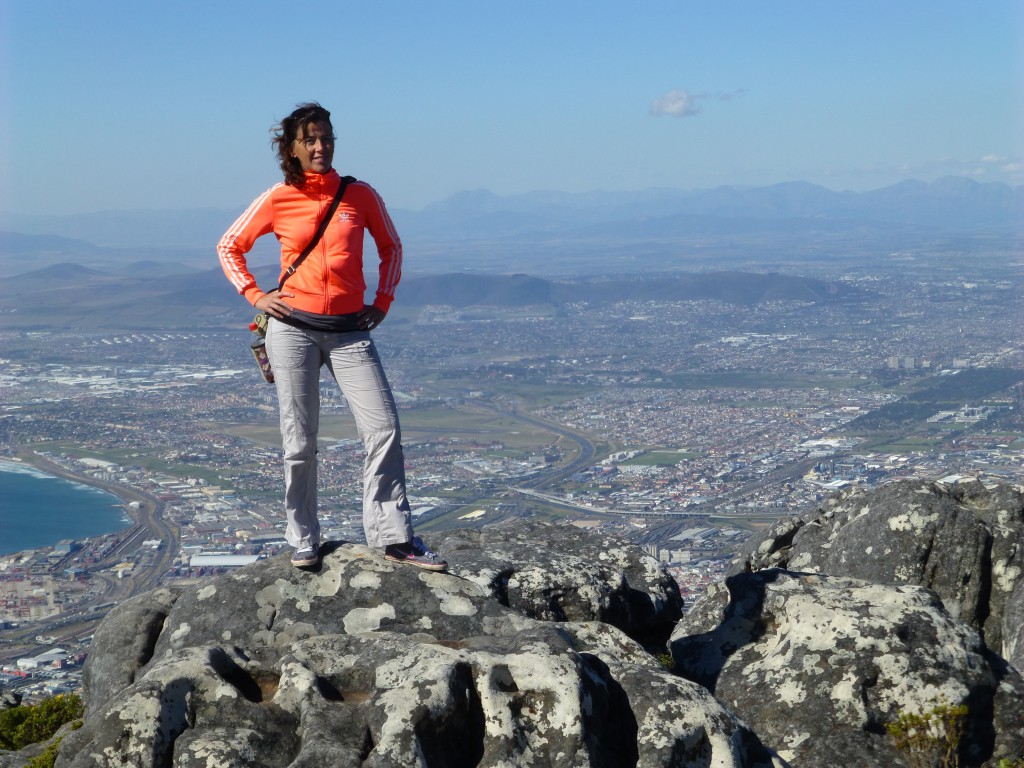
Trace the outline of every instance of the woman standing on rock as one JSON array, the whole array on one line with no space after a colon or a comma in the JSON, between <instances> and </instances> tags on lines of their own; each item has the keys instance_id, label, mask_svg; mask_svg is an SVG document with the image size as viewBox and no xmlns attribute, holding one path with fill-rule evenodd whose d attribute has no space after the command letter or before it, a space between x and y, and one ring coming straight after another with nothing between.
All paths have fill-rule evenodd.
<instances>
[{"instance_id":1,"label":"woman standing on rock","mask_svg":"<svg viewBox=\"0 0 1024 768\"><path fill-rule=\"evenodd\" d=\"M317 445L320 368L327 365L351 408L366 453L363 475L363 524L368 545L383 550L385 559L443 571L448 565L414 538L405 484L404 462L396 404L369 332L385 319L401 276L402 249L399 237L380 197L370 185L339 175L333 168L335 138L329 112L315 102L300 105L274 129L274 144L285 179L258 197L221 238L217 247L221 265L236 290L258 309L270 315L266 342L278 396L285 468L286 541L295 549L290 562L299 567L315 566L319 562L320 528L317 512ZM273 231L281 244L281 267L288 286L262 291L247 266L246 257L257 238ZM363 251L364 229L373 237L380 259L378 288L372 304L364 304ZM341 200L318 241L300 265L294 262L311 241L338 192Z\"/></svg>"}]
</instances>

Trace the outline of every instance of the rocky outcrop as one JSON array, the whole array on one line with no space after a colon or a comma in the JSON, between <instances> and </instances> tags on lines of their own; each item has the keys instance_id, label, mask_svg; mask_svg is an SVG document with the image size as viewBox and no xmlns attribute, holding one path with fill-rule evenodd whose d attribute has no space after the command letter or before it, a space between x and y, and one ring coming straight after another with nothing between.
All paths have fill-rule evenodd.
<instances>
[{"instance_id":1,"label":"rocky outcrop","mask_svg":"<svg viewBox=\"0 0 1024 768\"><path fill-rule=\"evenodd\" d=\"M681 617L683 604L677 585L656 561L635 546L597 536L572 526L556 526L520 519L510 524L442 532L432 539L459 575L481 586L499 602L527 616L546 621L600 621L612 624L640 642L662 648L676 621Z\"/></svg>"},{"instance_id":2,"label":"rocky outcrop","mask_svg":"<svg viewBox=\"0 0 1024 768\"><path fill-rule=\"evenodd\" d=\"M771 569L732 577L705 596L677 627L670 644L679 672L703 685L746 720L764 741L796 766L847 766L889 768L903 763L883 728L905 711L922 712L938 705L967 703L971 714L963 741L965 765L979 765L992 756L1007 757L1024 755L1023 681L1019 674L991 660L977 631L951 617L935 594L921 587L884 585L846 578Z\"/></svg>"},{"instance_id":3,"label":"rocky outcrop","mask_svg":"<svg viewBox=\"0 0 1024 768\"><path fill-rule=\"evenodd\" d=\"M363 545L331 544L318 570L298 571L282 555L187 589L158 589L115 608L96 632L85 676L86 724L63 738L58 768L108 766L343 766L509 766L666 766L888 768L910 764L884 730L898 715L966 704L968 714L959 752L963 768L991 767L1024 756L1022 542L1022 489L903 483L839 495L809 513L779 522L740 557L726 581L714 587L682 618L676 584L639 549L591 532L524 521L440 534L431 540L453 566L449 575L388 563ZM674 673L657 656L657 644L668 641ZM21 764L0 753L0 766L21 768Z\"/></svg>"},{"instance_id":4,"label":"rocky outcrop","mask_svg":"<svg viewBox=\"0 0 1024 768\"><path fill-rule=\"evenodd\" d=\"M1020 647L1024 624L1005 622L1007 604L1019 605L1024 575L1024 488L1003 486L988 488L979 483L950 484L901 482L870 491L856 490L837 495L812 512L778 522L766 535L752 544L733 572L779 567L797 571L809 571L890 584L911 584L928 587L937 593L952 616L981 631L988 648L1009 659L1011 649Z\"/></svg>"},{"instance_id":5,"label":"rocky outcrop","mask_svg":"<svg viewBox=\"0 0 1024 768\"><path fill-rule=\"evenodd\" d=\"M329 545L318 570L304 571L291 567L284 555L183 590L157 590L114 609L96 633L85 676L87 710L84 727L64 737L58 766L78 768L101 766L269 766L518 766L718 766L737 768L783 766L743 723L701 686L672 674L637 642L599 616L619 621L638 616L645 633L673 623L680 607L671 583L634 548L562 526L524 527L520 522L458 537L461 545L449 554L452 574L430 573L388 562L362 545ZM546 562L545 546L558 554ZM535 616L566 618L556 623Z\"/></svg>"},{"instance_id":6,"label":"rocky outcrop","mask_svg":"<svg viewBox=\"0 0 1024 768\"><path fill-rule=\"evenodd\" d=\"M1021 631L1022 489L907 483L839 494L811 513L781 521L748 548L724 583L707 592L673 631L670 645L679 673L704 685L747 722L765 742L794 764L888 768L904 764L883 727L903 713L921 713L937 706L966 704L969 712L960 752L963 766L996 765L1000 758L1018 759L1024 754L1024 679L999 653L1019 661Z\"/></svg>"}]
</instances>

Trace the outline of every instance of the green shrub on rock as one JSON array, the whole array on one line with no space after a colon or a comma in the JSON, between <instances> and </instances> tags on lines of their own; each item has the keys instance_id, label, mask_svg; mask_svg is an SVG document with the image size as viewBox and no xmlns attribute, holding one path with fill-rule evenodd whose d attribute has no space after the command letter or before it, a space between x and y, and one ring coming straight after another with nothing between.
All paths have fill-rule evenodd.
<instances>
[{"instance_id":1,"label":"green shrub on rock","mask_svg":"<svg viewBox=\"0 0 1024 768\"><path fill-rule=\"evenodd\" d=\"M53 736L62 725L82 717L84 710L81 698L74 694L54 696L35 705L21 705L0 711L0 749L16 751L28 745L43 741Z\"/></svg>"},{"instance_id":2,"label":"green shrub on rock","mask_svg":"<svg viewBox=\"0 0 1024 768\"><path fill-rule=\"evenodd\" d=\"M897 749L906 754L911 765L915 768L959 768L960 762L958 752L968 713L968 707L962 704L954 706L944 700L935 700L931 709L920 713L900 712L896 720L886 724L886 730L893 739Z\"/></svg>"},{"instance_id":3,"label":"green shrub on rock","mask_svg":"<svg viewBox=\"0 0 1024 768\"><path fill-rule=\"evenodd\" d=\"M54 768L55 763L59 752L59 748L62 737L51 742L42 753L31 759L26 763L24 768Z\"/></svg>"}]
</instances>

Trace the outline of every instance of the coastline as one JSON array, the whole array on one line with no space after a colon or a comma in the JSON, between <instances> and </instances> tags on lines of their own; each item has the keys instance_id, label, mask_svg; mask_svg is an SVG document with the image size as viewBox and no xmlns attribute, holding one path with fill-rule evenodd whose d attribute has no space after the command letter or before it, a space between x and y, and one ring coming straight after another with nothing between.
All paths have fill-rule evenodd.
<instances>
[{"instance_id":1,"label":"coastline","mask_svg":"<svg viewBox=\"0 0 1024 768\"><path fill-rule=\"evenodd\" d=\"M0 457L0 461L25 466L55 477L99 489L115 497L121 502L119 506L131 522L125 528L140 524L141 518L140 512L129 507L133 501L142 504L154 504L156 500L141 492L123 485L100 480L86 475L77 474L27 448L18 448L13 456Z\"/></svg>"},{"instance_id":2,"label":"coastline","mask_svg":"<svg viewBox=\"0 0 1024 768\"><path fill-rule=\"evenodd\" d=\"M46 646L56 644L88 653L87 640L112 606L154 587L176 555L178 547L174 528L162 522L164 503L144 491L129 486L98 479L65 467L25 446L18 446L15 450L0 456L0 462L16 471L31 471L102 491L114 498L108 507L120 518L120 527L107 533L74 537L86 551L92 550L96 557L80 566L85 569L89 589L73 584L62 573L72 555L54 562L51 555L60 537L55 535L51 543L34 548L33 561L19 564L27 549L2 555L0 561L15 569L42 568L35 571L46 589L59 599L60 611L52 615L18 619L14 625L0 629L0 663L8 664L23 656L42 652ZM143 551L146 538L158 539L164 544L153 554L146 555L136 568L125 574L105 575L117 568L117 564ZM43 642L40 634L49 636Z\"/></svg>"}]
</instances>

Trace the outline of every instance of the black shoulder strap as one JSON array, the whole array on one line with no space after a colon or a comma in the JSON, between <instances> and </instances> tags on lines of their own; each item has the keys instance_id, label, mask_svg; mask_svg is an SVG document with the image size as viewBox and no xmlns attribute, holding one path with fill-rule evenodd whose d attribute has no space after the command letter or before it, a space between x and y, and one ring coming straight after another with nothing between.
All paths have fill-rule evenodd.
<instances>
[{"instance_id":1,"label":"black shoulder strap","mask_svg":"<svg viewBox=\"0 0 1024 768\"><path fill-rule=\"evenodd\" d=\"M301 263L307 258L322 237L340 203L348 185L357 180L351 176L343 176L330 206L320 223L311 241L280 277L278 288L279 292L283 288L285 280L293 274Z\"/></svg>"}]
</instances>

